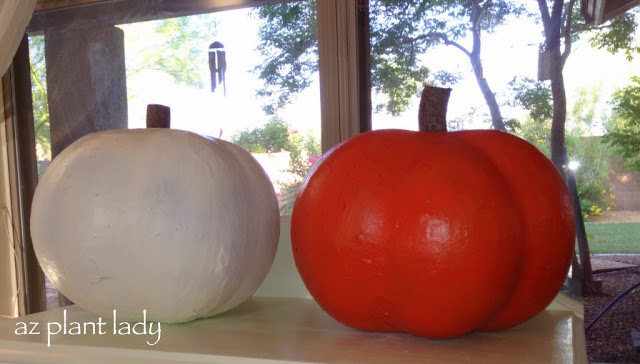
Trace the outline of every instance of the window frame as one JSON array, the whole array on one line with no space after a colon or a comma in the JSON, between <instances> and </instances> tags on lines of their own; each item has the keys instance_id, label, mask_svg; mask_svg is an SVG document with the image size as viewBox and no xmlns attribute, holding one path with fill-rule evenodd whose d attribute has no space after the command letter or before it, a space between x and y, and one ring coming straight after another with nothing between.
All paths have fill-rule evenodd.
<instances>
[{"instance_id":1,"label":"window frame","mask_svg":"<svg viewBox=\"0 0 640 364\"><path fill-rule=\"evenodd\" d=\"M9 213L12 231L10 235L13 240L16 270L18 313L22 315L43 311L46 306L46 297L44 275L37 261L31 239L29 218L31 211L31 204L37 181L37 165L35 151L35 135L33 121L31 86L28 42L26 34L22 40L11 65L9 69L2 79L4 114L0 116L4 123L7 148L7 168L9 173L8 184L10 199Z\"/></svg>"}]
</instances>

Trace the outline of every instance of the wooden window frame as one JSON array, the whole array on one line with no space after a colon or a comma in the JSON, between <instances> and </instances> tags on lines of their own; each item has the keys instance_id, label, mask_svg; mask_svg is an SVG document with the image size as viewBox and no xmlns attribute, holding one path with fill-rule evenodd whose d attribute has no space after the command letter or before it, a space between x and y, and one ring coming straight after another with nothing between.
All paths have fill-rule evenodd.
<instances>
[{"instance_id":1,"label":"wooden window frame","mask_svg":"<svg viewBox=\"0 0 640 364\"><path fill-rule=\"evenodd\" d=\"M37 181L37 164L36 160L29 57L28 39L25 34L9 70L2 79L4 114L5 132L8 154L9 185L11 198L11 215L12 235L16 257L16 270L21 273L17 275L18 285L21 289L18 293L18 310L20 315L35 313L46 309L46 295L44 281L44 275L37 261L30 236L30 222L31 204Z\"/></svg>"}]
</instances>

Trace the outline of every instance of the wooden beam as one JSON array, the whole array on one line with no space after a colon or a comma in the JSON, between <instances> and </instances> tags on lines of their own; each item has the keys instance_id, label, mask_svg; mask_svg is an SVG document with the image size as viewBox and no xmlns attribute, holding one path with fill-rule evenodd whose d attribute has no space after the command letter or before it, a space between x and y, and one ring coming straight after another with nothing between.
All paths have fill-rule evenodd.
<instances>
[{"instance_id":1,"label":"wooden beam","mask_svg":"<svg viewBox=\"0 0 640 364\"><path fill-rule=\"evenodd\" d=\"M293 1L295 0L149 0L113 0L109 1L99 0L40 0L38 6L39 11L34 14L27 29L30 34L37 34L45 30L60 29L67 29L71 27L86 27L98 24L113 25L178 17L250 7L255 7ZM44 5L51 1L49 7Z\"/></svg>"},{"instance_id":2,"label":"wooden beam","mask_svg":"<svg viewBox=\"0 0 640 364\"><path fill-rule=\"evenodd\" d=\"M595 10L596 1L600 1L598 0L581 0L581 14L587 24L593 23L596 17Z\"/></svg>"},{"instance_id":3,"label":"wooden beam","mask_svg":"<svg viewBox=\"0 0 640 364\"><path fill-rule=\"evenodd\" d=\"M317 0L316 5L318 24L317 31L319 56L318 60L319 68L324 71L319 74L321 118L321 135L322 153L326 152L335 145L359 133L361 128L360 111L361 92L358 77L358 38L358 10L357 3L353 1L337 0Z\"/></svg>"},{"instance_id":4,"label":"wooden beam","mask_svg":"<svg viewBox=\"0 0 640 364\"><path fill-rule=\"evenodd\" d=\"M17 159L16 155L15 132L15 108L13 92L12 72L10 68L1 80L2 96L0 100L3 104L3 113L0 117L3 129L1 133L4 137L2 142L6 144L7 179L6 183L9 187L9 196L7 206L9 211L5 212L8 216L7 236L12 242L12 246L15 256L15 261L17 296L18 316L23 316L27 314L27 308L25 286L25 282L24 253L22 243L22 233L20 217L20 203Z\"/></svg>"},{"instance_id":5,"label":"wooden beam","mask_svg":"<svg viewBox=\"0 0 640 364\"><path fill-rule=\"evenodd\" d=\"M581 0L581 11L584 18L587 23L594 23L596 26L611 20L620 15L640 5L640 0Z\"/></svg>"},{"instance_id":6,"label":"wooden beam","mask_svg":"<svg viewBox=\"0 0 640 364\"><path fill-rule=\"evenodd\" d=\"M596 26L611 20L620 15L640 5L640 0L581 0L581 11L583 17L587 23L594 23Z\"/></svg>"},{"instance_id":7,"label":"wooden beam","mask_svg":"<svg viewBox=\"0 0 640 364\"><path fill-rule=\"evenodd\" d=\"M35 8L35 12L38 12L50 10L62 8L76 6L89 4L93 3L107 1L105 0L38 0Z\"/></svg>"},{"instance_id":8,"label":"wooden beam","mask_svg":"<svg viewBox=\"0 0 640 364\"><path fill-rule=\"evenodd\" d=\"M640 0L602 0L604 3L604 7L603 14L600 24L606 22L613 19L618 16L640 5Z\"/></svg>"}]
</instances>

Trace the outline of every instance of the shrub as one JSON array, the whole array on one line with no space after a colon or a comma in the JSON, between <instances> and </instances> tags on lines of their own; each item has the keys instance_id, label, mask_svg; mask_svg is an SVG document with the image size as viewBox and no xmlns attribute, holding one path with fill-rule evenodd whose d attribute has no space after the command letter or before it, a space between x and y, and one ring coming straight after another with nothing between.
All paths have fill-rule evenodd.
<instances>
[{"instance_id":1,"label":"shrub","mask_svg":"<svg viewBox=\"0 0 640 364\"><path fill-rule=\"evenodd\" d=\"M607 179L610 167L607 146L600 141L602 137L581 137L582 130L571 130L566 136L566 143L568 159L579 163L580 167L575 173L581 208L584 219L588 221L590 217L602 215L602 212L610 209L614 206L613 201L615 197L611 192L611 187ZM549 158L550 154L550 141L551 121L537 122L529 118L519 125L517 135L531 143Z\"/></svg>"},{"instance_id":2,"label":"shrub","mask_svg":"<svg viewBox=\"0 0 640 364\"><path fill-rule=\"evenodd\" d=\"M232 137L232 142L242 147L251 153L269 153L282 151L288 144L288 136L287 132L288 128L285 122L277 116L273 116L263 127L250 130L246 130L237 134Z\"/></svg>"},{"instance_id":3,"label":"shrub","mask_svg":"<svg viewBox=\"0 0 640 364\"><path fill-rule=\"evenodd\" d=\"M296 132L289 135L289 140L286 150L290 151L290 166L289 171L299 177L298 181L289 185L282 186L280 198L280 211L281 215L291 214L295 200L296 193L300 186L304 177L307 175L312 166L317 160L321 154L321 148L320 143L313 135L309 134L303 136Z\"/></svg>"}]
</instances>

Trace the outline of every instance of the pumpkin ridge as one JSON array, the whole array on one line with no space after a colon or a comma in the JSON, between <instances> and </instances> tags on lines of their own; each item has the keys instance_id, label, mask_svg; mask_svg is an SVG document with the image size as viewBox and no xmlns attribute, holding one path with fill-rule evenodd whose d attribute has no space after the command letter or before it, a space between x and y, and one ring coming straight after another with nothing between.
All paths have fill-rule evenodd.
<instances>
[{"instance_id":1,"label":"pumpkin ridge","mask_svg":"<svg viewBox=\"0 0 640 364\"><path fill-rule=\"evenodd\" d=\"M551 302L561 287L569 267L572 254L574 234L573 213L571 209L563 208L562 201L568 198L568 191L561 176L553 164L533 146L518 137L500 131L483 131L475 135L468 132L456 133L462 141L475 145L492 159L511 187L519 212L524 213L525 231L523 240L525 256L519 278L509 302L493 317L479 328L484 331L511 327L529 319L542 310ZM527 173L521 172L521 165L515 161L527 160ZM554 272L541 272L539 268L548 266Z\"/></svg>"}]
</instances>

